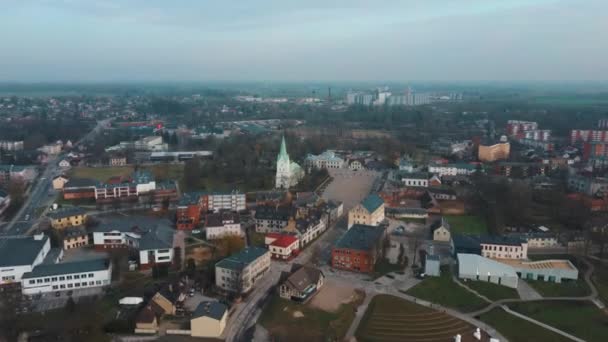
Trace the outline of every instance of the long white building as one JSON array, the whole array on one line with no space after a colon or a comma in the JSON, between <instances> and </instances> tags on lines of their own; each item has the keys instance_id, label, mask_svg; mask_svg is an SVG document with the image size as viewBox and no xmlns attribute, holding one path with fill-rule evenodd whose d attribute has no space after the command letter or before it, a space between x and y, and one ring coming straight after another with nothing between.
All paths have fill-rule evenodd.
<instances>
[{"instance_id":1,"label":"long white building","mask_svg":"<svg viewBox=\"0 0 608 342\"><path fill-rule=\"evenodd\" d=\"M345 167L345 160L337 156L335 152L331 151L326 151L318 155L308 154L305 160L305 167L307 170L316 169L339 169Z\"/></svg>"},{"instance_id":2,"label":"long white building","mask_svg":"<svg viewBox=\"0 0 608 342\"><path fill-rule=\"evenodd\" d=\"M83 260L82 261L51 264L44 264L37 266L30 272L24 274L22 282L22 293L26 295L32 295L51 292L105 286L109 286L111 282L111 276L112 266L110 260L106 259Z\"/></svg>"}]
</instances>

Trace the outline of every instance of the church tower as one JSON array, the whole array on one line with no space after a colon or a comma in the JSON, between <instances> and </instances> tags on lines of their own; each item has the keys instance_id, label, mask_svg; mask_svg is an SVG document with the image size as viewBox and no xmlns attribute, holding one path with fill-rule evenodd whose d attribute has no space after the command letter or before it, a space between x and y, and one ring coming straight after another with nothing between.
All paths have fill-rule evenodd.
<instances>
[{"instance_id":1,"label":"church tower","mask_svg":"<svg viewBox=\"0 0 608 342\"><path fill-rule=\"evenodd\" d=\"M277 157L277 167L275 183L275 188L282 188L286 189L290 187L291 169L290 164L291 164L289 156L287 153L286 144L284 135L281 142L280 151Z\"/></svg>"}]
</instances>

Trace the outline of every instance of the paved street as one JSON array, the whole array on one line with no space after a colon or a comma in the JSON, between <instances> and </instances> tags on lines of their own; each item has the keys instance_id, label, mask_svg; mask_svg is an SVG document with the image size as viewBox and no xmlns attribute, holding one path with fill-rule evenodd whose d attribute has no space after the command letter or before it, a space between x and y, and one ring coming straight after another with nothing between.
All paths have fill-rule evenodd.
<instances>
[{"instance_id":1,"label":"paved street","mask_svg":"<svg viewBox=\"0 0 608 342\"><path fill-rule=\"evenodd\" d=\"M2 227L3 234L8 235L17 235L26 234L33 229L37 227L44 212L37 210L42 207L46 208L51 204L54 199L55 192L52 188L52 178L61 173L57 162L62 158L62 153L60 155L50 158L46 167L33 184L31 185L29 194L24 203L18 212L9 223ZM76 147L79 144L93 139L110 120L105 120L97 123L96 127L72 146Z\"/></svg>"}]
</instances>

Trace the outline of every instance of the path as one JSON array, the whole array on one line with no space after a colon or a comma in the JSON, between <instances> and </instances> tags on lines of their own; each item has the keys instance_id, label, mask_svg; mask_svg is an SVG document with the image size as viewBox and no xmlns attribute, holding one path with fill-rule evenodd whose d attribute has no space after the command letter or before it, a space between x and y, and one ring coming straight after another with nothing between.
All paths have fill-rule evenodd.
<instances>
[{"instance_id":1,"label":"path","mask_svg":"<svg viewBox=\"0 0 608 342\"><path fill-rule=\"evenodd\" d=\"M539 300L543 298L541 294L539 293L525 281L524 280L520 280L519 282L518 280L517 290L519 297L523 300Z\"/></svg>"}]
</instances>

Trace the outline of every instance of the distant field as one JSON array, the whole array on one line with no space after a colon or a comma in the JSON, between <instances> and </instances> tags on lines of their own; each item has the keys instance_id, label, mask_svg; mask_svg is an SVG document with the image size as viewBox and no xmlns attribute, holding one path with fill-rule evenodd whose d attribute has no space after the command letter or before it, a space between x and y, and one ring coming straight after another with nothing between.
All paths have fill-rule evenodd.
<instances>
[{"instance_id":1,"label":"distant field","mask_svg":"<svg viewBox=\"0 0 608 342\"><path fill-rule=\"evenodd\" d=\"M487 234L487 226L485 221L481 217L470 215L465 215L459 216L453 215L445 216L451 227L452 233L467 234Z\"/></svg>"},{"instance_id":2,"label":"distant field","mask_svg":"<svg viewBox=\"0 0 608 342\"><path fill-rule=\"evenodd\" d=\"M106 182L109 178L118 176L125 177L129 176L134 170L134 166L122 166L118 167L79 167L73 168L70 172L70 176L78 178L88 178L97 180L101 182ZM142 169L149 170L153 173L157 181L172 180L181 180L183 173L183 165L179 164L157 164L159 165L147 166L143 166Z\"/></svg>"},{"instance_id":3,"label":"distant field","mask_svg":"<svg viewBox=\"0 0 608 342\"><path fill-rule=\"evenodd\" d=\"M552 302L538 302L518 303L508 304L511 309L561 330L590 342L608 341L608 315L603 312L590 302L583 302L556 301Z\"/></svg>"},{"instance_id":4,"label":"distant field","mask_svg":"<svg viewBox=\"0 0 608 342\"><path fill-rule=\"evenodd\" d=\"M493 327L512 342L527 342L531 341L538 342L566 342L571 340L553 332L545 329L535 324L510 314L499 308L496 308L486 313L481 315L479 319Z\"/></svg>"},{"instance_id":5,"label":"distant field","mask_svg":"<svg viewBox=\"0 0 608 342\"><path fill-rule=\"evenodd\" d=\"M133 166L125 166L123 167L76 167L71 170L70 175L75 178L88 178L97 180L101 182L107 181L110 177L121 176L125 177L129 175L133 172Z\"/></svg>"},{"instance_id":6,"label":"distant field","mask_svg":"<svg viewBox=\"0 0 608 342\"><path fill-rule=\"evenodd\" d=\"M585 105L608 105L608 97L581 96L540 96L540 97L531 98L530 102L539 104L556 105L576 106Z\"/></svg>"}]
</instances>

